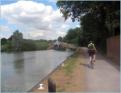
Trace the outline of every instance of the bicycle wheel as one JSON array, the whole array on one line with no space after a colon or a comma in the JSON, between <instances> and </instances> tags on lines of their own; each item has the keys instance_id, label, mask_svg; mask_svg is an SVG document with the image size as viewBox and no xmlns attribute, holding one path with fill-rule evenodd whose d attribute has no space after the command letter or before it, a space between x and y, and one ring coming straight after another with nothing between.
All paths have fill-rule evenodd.
<instances>
[{"instance_id":1,"label":"bicycle wheel","mask_svg":"<svg viewBox=\"0 0 121 93\"><path fill-rule=\"evenodd\" d=\"M91 62L91 68L94 69L94 64L95 63Z\"/></svg>"}]
</instances>

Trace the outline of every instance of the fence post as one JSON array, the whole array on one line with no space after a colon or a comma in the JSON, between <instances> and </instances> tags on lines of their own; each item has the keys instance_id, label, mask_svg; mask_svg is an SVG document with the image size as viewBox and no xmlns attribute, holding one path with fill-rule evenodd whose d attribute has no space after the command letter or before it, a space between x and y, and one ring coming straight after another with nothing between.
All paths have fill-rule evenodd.
<instances>
[{"instance_id":1,"label":"fence post","mask_svg":"<svg viewBox=\"0 0 121 93\"><path fill-rule=\"evenodd\" d=\"M48 92L56 92L56 85L54 81L50 78L48 80Z\"/></svg>"}]
</instances>

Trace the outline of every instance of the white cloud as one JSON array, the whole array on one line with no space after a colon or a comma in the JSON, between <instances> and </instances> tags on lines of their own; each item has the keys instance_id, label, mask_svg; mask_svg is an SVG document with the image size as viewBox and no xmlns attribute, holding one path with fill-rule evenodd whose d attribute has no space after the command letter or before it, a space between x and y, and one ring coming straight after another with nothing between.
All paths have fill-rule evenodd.
<instances>
[{"instance_id":1,"label":"white cloud","mask_svg":"<svg viewBox=\"0 0 121 93\"><path fill-rule=\"evenodd\" d=\"M18 1L18 2L7 5L2 5L1 8L1 17L7 20L9 24L14 24L21 28L17 28L20 29L22 28L23 31L22 31L24 35L24 38L37 39L54 39L58 37L59 36L64 36L69 28L73 27L70 19L65 22L63 17L59 10L60 9L54 10L52 7L52 6L41 4L43 3L39 3L32 1L25 1L21 0L23 1Z\"/></svg>"},{"instance_id":2,"label":"white cloud","mask_svg":"<svg viewBox=\"0 0 121 93\"><path fill-rule=\"evenodd\" d=\"M48 0L48 1L53 3L57 2L57 0Z\"/></svg>"},{"instance_id":3,"label":"white cloud","mask_svg":"<svg viewBox=\"0 0 121 93\"><path fill-rule=\"evenodd\" d=\"M66 32L58 31L57 34L63 36L67 33Z\"/></svg>"},{"instance_id":4,"label":"white cloud","mask_svg":"<svg viewBox=\"0 0 121 93\"><path fill-rule=\"evenodd\" d=\"M5 25L0 25L0 38L4 37L8 38L10 36L7 34L5 33L10 33L11 32L9 27Z\"/></svg>"},{"instance_id":5,"label":"white cloud","mask_svg":"<svg viewBox=\"0 0 121 93\"><path fill-rule=\"evenodd\" d=\"M5 25L0 25L0 31L1 31L4 32L2 31L6 32L10 31L9 27Z\"/></svg>"}]
</instances>

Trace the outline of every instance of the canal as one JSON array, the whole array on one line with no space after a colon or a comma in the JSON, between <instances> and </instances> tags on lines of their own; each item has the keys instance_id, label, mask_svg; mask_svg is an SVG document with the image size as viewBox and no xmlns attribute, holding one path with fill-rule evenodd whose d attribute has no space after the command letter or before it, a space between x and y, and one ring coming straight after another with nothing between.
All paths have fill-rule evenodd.
<instances>
[{"instance_id":1,"label":"canal","mask_svg":"<svg viewBox=\"0 0 121 93\"><path fill-rule=\"evenodd\" d=\"M69 56L73 53L68 51L63 51L47 50L43 50L41 51L37 51L13 53L1 53L1 91L4 92L25 92L29 90L40 81L50 73L60 64Z\"/></svg>"}]
</instances>

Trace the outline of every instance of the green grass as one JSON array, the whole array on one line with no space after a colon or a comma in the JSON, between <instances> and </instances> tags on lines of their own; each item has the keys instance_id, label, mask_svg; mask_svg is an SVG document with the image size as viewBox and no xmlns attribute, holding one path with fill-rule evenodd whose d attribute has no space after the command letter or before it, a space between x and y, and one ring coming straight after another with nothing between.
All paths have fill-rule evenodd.
<instances>
[{"instance_id":1,"label":"green grass","mask_svg":"<svg viewBox=\"0 0 121 93\"><path fill-rule=\"evenodd\" d=\"M19 51L28 51L41 50L46 50L49 46L49 42L45 40L35 40L23 39L23 40L20 45L19 47ZM9 52L16 51L15 48L14 46L13 48L13 44L12 41L9 41L7 42L3 45L1 45L1 51L3 52L6 51L4 52Z\"/></svg>"},{"instance_id":2,"label":"green grass","mask_svg":"<svg viewBox=\"0 0 121 93\"><path fill-rule=\"evenodd\" d=\"M36 49L39 50L46 50L48 48L49 44L47 41L35 41Z\"/></svg>"},{"instance_id":3,"label":"green grass","mask_svg":"<svg viewBox=\"0 0 121 93\"><path fill-rule=\"evenodd\" d=\"M66 90L63 88L57 88L57 92L64 92Z\"/></svg>"},{"instance_id":4,"label":"green grass","mask_svg":"<svg viewBox=\"0 0 121 93\"><path fill-rule=\"evenodd\" d=\"M70 74L74 71L72 70L76 67L75 63L76 65L75 61L76 63L78 55L79 54L75 53L73 55L68 58L65 62L64 69L64 71L66 75L72 75Z\"/></svg>"}]
</instances>

